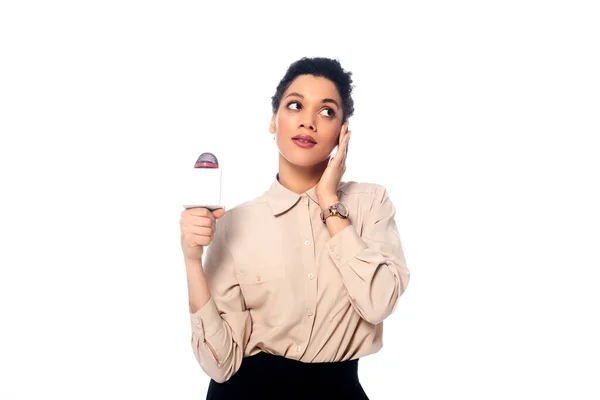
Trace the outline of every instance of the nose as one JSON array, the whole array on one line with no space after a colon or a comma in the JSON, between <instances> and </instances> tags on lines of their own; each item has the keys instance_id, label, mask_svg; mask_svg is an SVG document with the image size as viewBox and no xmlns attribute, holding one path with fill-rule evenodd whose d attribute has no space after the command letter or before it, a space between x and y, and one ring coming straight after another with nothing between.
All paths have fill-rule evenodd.
<instances>
[{"instance_id":1,"label":"nose","mask_svg":"<svg viewBox=\"0 0 600 400\"><path fill-rule=\"evenodd\" d=\"M314 132L316 129L314 121L307 112L306 115L301 118L298 128L303 127L309 129Z\"/></svg>"}]
</instances>

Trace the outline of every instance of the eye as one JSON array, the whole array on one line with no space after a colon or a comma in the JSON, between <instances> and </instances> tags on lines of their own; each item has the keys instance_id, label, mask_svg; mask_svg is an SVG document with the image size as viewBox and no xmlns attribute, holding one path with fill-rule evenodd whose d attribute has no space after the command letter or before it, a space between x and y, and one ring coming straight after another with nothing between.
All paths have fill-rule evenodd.
<instances>
[{"instance_id":1,"label":"eye","mask_svg":"<svg viewBox=\"0 0 600 400\"><path fill-rule=\"evenodd\" d=\"M295 101L291 101L291 102L287 104L287 108L290 108L290 106L294 104L298 105L297 106L296 108L292 108L290 109L296 109L297 111L300 107L300 106L299 102Z\"/></svg>"},{"instance_id":2,"label":"eye","mask_svg":"<svg viewBox=\"0 0 600 400\"><path fill-rule=\"evenodd\" d=\"M334 110L330 108L327 108L322 111L325 111L331 113L328 115L324 115L327 117L331 118L335 117L335 112Z\"/></svg>"}]
</instances>

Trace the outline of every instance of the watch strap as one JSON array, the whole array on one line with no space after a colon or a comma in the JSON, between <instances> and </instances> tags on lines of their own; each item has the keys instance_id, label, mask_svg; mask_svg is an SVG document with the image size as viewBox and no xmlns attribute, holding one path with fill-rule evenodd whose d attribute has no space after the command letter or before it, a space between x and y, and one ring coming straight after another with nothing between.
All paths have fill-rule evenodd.
<instances>
[{"instance_id":1,"label":"watch strap","mask_svg":"<svg viewBox=\"0 0 600 400\"><path fill-rule=\"evenodd\" d=\"M326 219L334 215L344 219L346 218L338 213L336 205L341 202L337 200L337 202L330 206L325 210L321 212L321 218L323 223L326 223Z\"/></svg>"}]
</instances>

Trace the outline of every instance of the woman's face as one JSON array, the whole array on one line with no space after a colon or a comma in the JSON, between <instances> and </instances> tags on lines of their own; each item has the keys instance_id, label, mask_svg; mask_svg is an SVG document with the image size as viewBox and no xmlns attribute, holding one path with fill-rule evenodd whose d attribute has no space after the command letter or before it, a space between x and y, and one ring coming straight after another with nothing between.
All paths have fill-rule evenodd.
<instances>
[{"instance_id":1,"label":"woman's face","mask_svg":"<svg viewBox=\"0 0 600 400\"><path fill-rule=\"evenodd\" d=\"M289 87L284 93L277 111L272 118L269 131L276 135L276 142L281 156L291 163L298 166L309 167L320 163L327 159L337 145L343 119L343 114L341 98L334 83L323 77L316 77L312 75L301 75L296 77ZM310 148L303 148L291 139L300 134L311 135L317 144Z\"/></svg>"}]
</instances>

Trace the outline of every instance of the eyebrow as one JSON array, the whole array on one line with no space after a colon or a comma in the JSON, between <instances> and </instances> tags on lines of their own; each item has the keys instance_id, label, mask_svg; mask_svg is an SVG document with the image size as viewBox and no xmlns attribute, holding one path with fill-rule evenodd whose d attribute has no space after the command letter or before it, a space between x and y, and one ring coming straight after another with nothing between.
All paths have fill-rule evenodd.
<instances>
[{"instance_id":1,"label":"eyebrow","mask_svg":"<svg viewBox=\"0 0 600 400\"><path fill-rule=\"evenodd\" d=\"M338 108L340 108L339 105L336 100L328 98L326 98L321 100L321 103L331 103L335 104ZM293 95L302 98L304 98L304 96L296 92L290 92L286 97L286 98Z\"/></svg>"}]
</instances>

